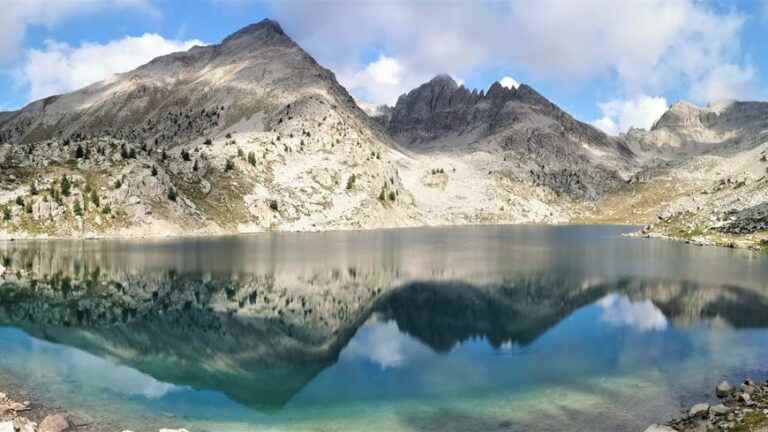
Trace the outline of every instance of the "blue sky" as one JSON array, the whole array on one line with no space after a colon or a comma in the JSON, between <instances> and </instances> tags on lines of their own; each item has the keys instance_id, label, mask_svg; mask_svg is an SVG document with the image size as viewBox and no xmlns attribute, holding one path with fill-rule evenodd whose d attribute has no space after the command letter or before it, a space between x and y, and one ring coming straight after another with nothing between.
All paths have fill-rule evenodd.
<instances>
[{"instance_id":1,"label":"blue sky","mask_svg":"<svg viewBox=\"0 0 768 432\"><path fill-rule=\"evenodd\" d=\"M0 110L17 109L31 100L75 89L145 63L153 57L199 44L215 43L245 25L269 17L277 20L289 34L322 64L335 71L339 79L362 104L394 103L398 95L444 71L471 88L486 89L492 82L507 77L505 83L525 82L577 117L614 134L633 126L646 128L673 102L684 98L700 105L727 99L765 99L768 50L764 35L768 29L768 0L626 0L452 1L350 0L326 1L274 0L5 0L0 18Z\"/></svg>"}]
</instances>

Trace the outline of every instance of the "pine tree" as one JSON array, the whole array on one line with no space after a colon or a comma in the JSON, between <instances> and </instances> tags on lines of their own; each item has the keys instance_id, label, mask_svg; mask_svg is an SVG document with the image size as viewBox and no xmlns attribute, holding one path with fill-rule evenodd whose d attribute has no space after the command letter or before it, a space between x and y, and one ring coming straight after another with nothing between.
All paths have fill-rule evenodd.
<instances>
[{"instance_id":1,"label":"pine tree","mask_svg":"<svg viewBox=\"0 0 768 432\"><path fill-rule=\"evenodd\" d=\"M69 197L71 193L71 183L68 177L66 175L62 177L61 184L61 194L65 197Z\"/></svg>"}]
</instances>

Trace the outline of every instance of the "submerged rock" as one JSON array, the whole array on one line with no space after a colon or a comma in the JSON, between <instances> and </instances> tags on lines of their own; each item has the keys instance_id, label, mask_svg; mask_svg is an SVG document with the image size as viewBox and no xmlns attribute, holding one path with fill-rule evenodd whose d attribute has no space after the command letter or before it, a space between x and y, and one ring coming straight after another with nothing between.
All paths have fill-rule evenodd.
<instances>
[{"instance_id":1,"label":"submerged rock","mask_svg":"<svg viewBox=\"0 0 768 432\"><path fill-rule=\"evenodd\" d=\"M55 415L47 416L40 425L39 432L65 432L70 430L72 425L69 421L65 416L60 414Z\"/></svg>"}]
</instances>

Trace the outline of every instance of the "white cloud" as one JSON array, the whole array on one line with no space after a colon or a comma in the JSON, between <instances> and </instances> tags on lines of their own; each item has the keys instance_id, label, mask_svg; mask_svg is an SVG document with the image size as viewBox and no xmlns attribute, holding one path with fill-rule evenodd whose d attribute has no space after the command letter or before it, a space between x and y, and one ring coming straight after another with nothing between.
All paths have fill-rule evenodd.
<instances>
[{"instance_id":1,"label":"white cloud","mask_svg":"<svg viewBox=\"0 0 768 432\"><path fill-rule=\"evenodd\" d=\"M601 319L610 324L616 326L624 326L631 327L637 330L642 331L665 330L668 324L667 320L663 313L649 300L645 300L641 302L633 302L625 296L621 296L614 294L610 294L599 301L598 305L602 310Z\"/></svg>"},{"instance_id":2,"label":"white cloud","mask_svg":"<svg viewBox=\"0 0 768 432\"><path fill-rule=\"evenodd\" d=\"M689 92L696 83L705 83L710 74L721 65L735 65L743 69L744 58L739 45L739 37L745 18L737 13L717 11L709 2L694 0L627 0L617 9L615 0L545 0L526 2L454 2L440 3L394 0L387 2L338 1L319 5L300 2L272 1L272 12L292 35L324 64L335 70L362 71L369 65L359 63L374 46L400 63L400 84L415 81L415 77L431 77L438 73L466 74L512 64L540 77L571 87L594 80L603 80L617 89L619 94L660 94L669 90ZM690 92L696 98L706 97L707 92ZM510 49L509 41L524 41ZM350 23L366 23L362 27Z\"/></svg>"},{"instance_id":3,"label":"white cloud","mask_svg":"<svg viewBox=\"0 0 768 432\"><path fill-rule=\"evenodd\" d=\"M155 57L178 51L186 50L195 45L204 45L200 40L179 41L166 39L156 34L145 34L137 37L126 37L103 44L93 43L84 43L78 47L73 47L65 43L50 40L46 41L44 49L33 49L28 51L24 63L18 72L21 80L29 89L29 99L33 100L78 89L109 77L114 74L129 71L147 62Z\"/></svg>"},{"instance_id":4,"label":"white cloud","mask_svg":"<svg viewBox=\"0 0 768 432\"><path fill-rule=\"evenodd\" d=\"M368 64L361 70L354 69L343 71L339 74L339 80L345 87L358 97L362 105L371 105L376 106L384 104L392 105L399 96L423 82L419 80L425 80L429 78L423 75L408 73L404 64L399 59L380 54L378 59Z\"/></svg>"},{"instance_id":5,"label":"white cloud","mask_svg":"<svg viewBox=\"0 0 768 432\"><path fill-rule=\"evenodd\" d=\"M629 100L614 100L598 104L602 113L602 117L592 122L594 126L602 130L609 135L617 135L626 131L633 127L637 128L650 129L654 122L660 118L663 113L667 111L668 107L666 99L662 97L653 97L645 95L641 95L637 97Z\"/></svg>"},{"instance_id":6,"label":"white cloud","mask_svg":"<svg viewBox=\"0 0 768 432\"><path fill-rule=\"evenodd\" d=\"M498 82L504 87L511 89L513 88L516 89L519 87L519 82L517 81L513 78L509 76L505 76Z\"/></svg>"},{"instance_id":7,"label":"white cloud","mask_svg":"<svg viewBox=\"0 0 768 432\"><path fill-rule=\"evenodd\" d=\"M696 100L707 102L716 102L726 100L746 99L753 98L756 93L756 75L754 69L750 66L743 67L731 64L724 64L713 69L692 85L692 97Z\"/></svg>"},{"instance_id":8,"label":"white cloud","mask_svg":"<svg viewBox=\"0 0 768 432\"><path fill-rule=\"evenodd\" d=\"M9 0L2 3L2 14L0 14L0 63L7 63L12 61L20 55L27 27L31 25L42 25L50 27L69 18L118 9L125 9L138 10L155 16L159 14L151 4L150 0L91 0L69 1L27 0Z\"/></svg>"}]
</instances>

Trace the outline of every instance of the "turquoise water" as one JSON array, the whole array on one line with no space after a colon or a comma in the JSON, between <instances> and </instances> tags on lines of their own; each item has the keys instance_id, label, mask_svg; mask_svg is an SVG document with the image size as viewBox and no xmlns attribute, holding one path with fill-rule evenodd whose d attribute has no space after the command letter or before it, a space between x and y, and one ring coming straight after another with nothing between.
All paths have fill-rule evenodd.
<instances>
[{"instance_id":1,"label":"turquoise water","mask_svg":"<svg viewBox=\"0 0 768 432\"><path fill-rule=\"evenodd\" d=\"M696 247L666 241L624 238L627 227L469 227L314 234L291 234L143 242L19 242L0 244L0 256L8 269L0 285L0 376L19 382L46 399L97 420L108 420L136 431L183 426L193 431L635 431L675 415L691 403L709 399L718 379L765 378L768 349L768 258L742 251Z\"/></svg>"}]
</instances>

